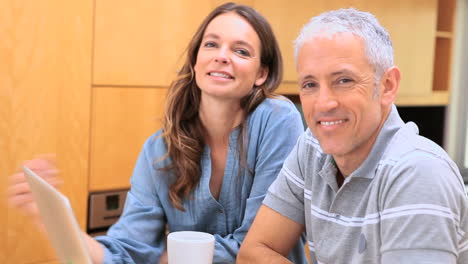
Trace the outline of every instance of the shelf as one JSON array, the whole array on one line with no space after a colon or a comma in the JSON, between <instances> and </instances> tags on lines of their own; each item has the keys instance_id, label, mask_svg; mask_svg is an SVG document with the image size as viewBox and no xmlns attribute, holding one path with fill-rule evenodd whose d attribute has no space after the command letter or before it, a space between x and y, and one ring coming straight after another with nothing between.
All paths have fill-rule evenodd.
<instances>
[{"instance_id":1,"label":"shelf","mask_svg":"<svg viewBox=\"0 0 468 264\"><path fill-rule=\"evenodd\" d=\"M411 95L399 94L396 99L395 104L398 106L443 106L448 105L450 97L449 91L434 91L426 96L416 95Z\"/></svg>"},{"instance_id":2,"label":"shelf","mask_svg":"<svg viewBox=\"0 0 468 264\"><path fill-rule=\"evenodd\" d=\"M436 37L439 38L444 38L449 39L453 38L453 34L452 32L444 31L437 31L436 33Z\"/></svg>"},{"instance_id":3,"label":"shelf","mask_svg":"<svg viewBox=\"0 0 468 264\"><path fill-rule=\"evenodd\" d=\"M435 93L438 92L449 92L451 84L450 79L451 79L452 49L454 34L453 32L454 28L455 6L456 0L438 0L438 11L437 26L434 58L433 79L432 91Z\"/></svg>"}]
</instances>

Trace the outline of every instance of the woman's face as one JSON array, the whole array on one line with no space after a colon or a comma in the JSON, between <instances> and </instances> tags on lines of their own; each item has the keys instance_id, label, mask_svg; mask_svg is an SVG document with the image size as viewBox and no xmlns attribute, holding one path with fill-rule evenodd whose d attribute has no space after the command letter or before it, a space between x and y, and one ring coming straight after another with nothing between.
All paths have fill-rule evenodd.
<instances>
[{"instance_id":1,"label":"woman's face","mask_svg":"<svg viewBox=\"0 0 468 264\"><path fill-rule=\"evenodd\" d=\"M202 93L202 95L224 100L239 100L248 94L252 89L254 85L259 86L263 84L267 78L268 70L261 67L260 59L261 57L261 46L259 37L251 25L242 17L234 13L224 13L214 18L208 25L204 33L197 56L196 63L194 67L196 82Z\"/></svg>"}]
</instances>

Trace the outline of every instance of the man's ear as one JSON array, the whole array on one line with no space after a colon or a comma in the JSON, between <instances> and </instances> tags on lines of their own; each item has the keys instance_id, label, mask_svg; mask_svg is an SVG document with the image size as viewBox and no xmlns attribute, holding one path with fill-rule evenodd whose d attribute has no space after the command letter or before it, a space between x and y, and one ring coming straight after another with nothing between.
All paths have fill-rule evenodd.
<instances>
[{"instance_id":1,"label":"man's ear","mask_svg":"<svg viewBox=\"0 0 468 264\"><path fill-rule=\"evenodd\" d=\"M384 73L380 81L380 87L381 85L380 93L381 103L384 105L390 105L395 101L399 87L400 82L401 78L401 73L398 67L394 66L392 66Z\"/></svg>"},{"instance_id":2,"label":"man's ear","mask_svg":"<svg viewBox=\"0 0 468 264\"><path fill-rule=\"evenodd\" d=\"M266 80L268 76L269 70L267 67L261 67L258 74L255 82L255 86L259 86L263 85Z\"/></svg>"}]
</instances>

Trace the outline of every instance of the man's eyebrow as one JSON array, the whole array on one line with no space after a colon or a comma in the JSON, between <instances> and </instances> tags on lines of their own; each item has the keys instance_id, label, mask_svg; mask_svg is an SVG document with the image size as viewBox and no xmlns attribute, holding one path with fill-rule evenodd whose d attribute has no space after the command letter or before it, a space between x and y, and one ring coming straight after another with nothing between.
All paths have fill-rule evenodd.
<instances>
[{"instance_id":1,"label":"man's eyebrow","mask_svg":"<svg viewBox=\"0 0 468 264\"><path fill-rule=\"evenodd\" d=\"M343 74L349 74L353 73L351 71L346 69L341 69L343 70L339 70L331 73L330 76L335 76ZM301 80L313 79L317 78L315 76L311 74L308 74L303 77L299 76L300 81Z\"/></svg>"},{"instance_id":2,"label":"man's eyebrow","mask_svg":"<svg viewBox=\"0 0 468 264\"><path fill-rule=\"evenodd\" d=\"M336 71L331 73L331 76L334 76L344 74L350 74L351 72L352 71L345 69L341 69L343 70Z\"/></svg>"},{"instance_id":3,"label":"man's eyebrow","mask_svg":"<svg viewBox=\"0 0 468 264\"><path fill-rule=\"evenodd\" d=\"M300 78L298 79L302 80L311 79L315 79L315 76L311 75L312 74L308 74L303 77L299 76Z\"/></svg>"}]
</instances>

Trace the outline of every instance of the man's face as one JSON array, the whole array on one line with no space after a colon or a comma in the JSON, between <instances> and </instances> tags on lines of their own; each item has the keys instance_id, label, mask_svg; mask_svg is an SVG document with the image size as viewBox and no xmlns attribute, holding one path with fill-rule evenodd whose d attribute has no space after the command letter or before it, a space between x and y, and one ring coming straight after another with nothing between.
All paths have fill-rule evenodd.
<instances>
[{"instance_id":1,"label":"man's face","mask_svg":"<svg viewBox=\"0 0 468 264\"><path fill-rule=\"evenodd\" d=\"M299 78L300 96L305 118L308 126L319 141L324 152L333 155L336 161L343 160L357 160L364 161L371 149L373 144L384 121L384 112L382 108L381 96L375 93L375 87L374 68L369 63L366 56L362 39L350 33L338 33L331 35L314 37L304 43L298 53L297 68Z\"/></svg>"}]
</instances>

